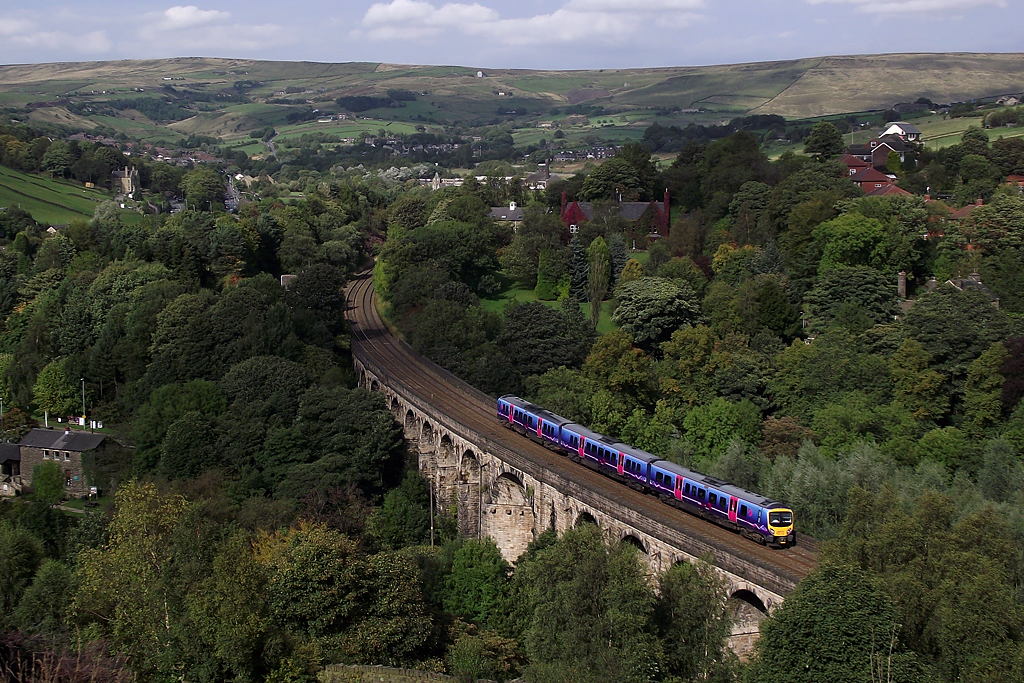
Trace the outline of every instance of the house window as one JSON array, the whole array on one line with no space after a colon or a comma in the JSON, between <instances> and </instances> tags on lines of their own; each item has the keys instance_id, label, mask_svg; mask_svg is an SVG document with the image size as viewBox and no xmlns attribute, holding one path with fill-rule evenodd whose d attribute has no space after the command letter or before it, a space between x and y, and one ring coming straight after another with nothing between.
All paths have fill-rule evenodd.
<instances>
[{"instance_id":1,"label":"house window","mask_svg":"<svg viewBox=\"0 0 1024 683\"><path fill-rule=\"evenodd\" d=\"M70 461L70 452L65 451L63 455L64 455L64 461Z\"/></svg>"},{"instance_id":2,"label":"house window","mask_svg":"<svg viewBox=\"0 0 1024 683\"><path fill-rule=\"evenodd\" d=\"M571 234L575 234L577 233L579 229L577 224L570 224L569 229L569 230Z\"/></svg>"},{"instance_id":3,"label":"house window","mask_svg":"<svg viewBox=\"0 0 1024 683\"><path fill-rule=\"evenodd\" d=\"M49 459L49 450L44 449L42 452L43 452L43 459Z\"/></svg>"}]
</instances>

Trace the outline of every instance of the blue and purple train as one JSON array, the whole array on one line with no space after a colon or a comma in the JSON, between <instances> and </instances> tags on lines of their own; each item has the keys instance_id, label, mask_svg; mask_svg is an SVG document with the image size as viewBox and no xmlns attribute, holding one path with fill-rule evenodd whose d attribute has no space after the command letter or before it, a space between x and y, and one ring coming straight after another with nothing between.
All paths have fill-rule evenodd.
<instances>
[{"instance_id":1,"label":"blue and purple train","mask_svg":"<svg viewBox=\"0 0 1024 683\"><path fill-rule=\"evenodd\" d=\"M779 547L788 547L796 544L793 511L780 503L716 478L704 475L588 429L515 396L507 395L497 399L497 418L506 426L552 449L563 453L594 469L644 492L656 495L666 503L738 532L761 543Z\"/></svg>"}]
</instances>

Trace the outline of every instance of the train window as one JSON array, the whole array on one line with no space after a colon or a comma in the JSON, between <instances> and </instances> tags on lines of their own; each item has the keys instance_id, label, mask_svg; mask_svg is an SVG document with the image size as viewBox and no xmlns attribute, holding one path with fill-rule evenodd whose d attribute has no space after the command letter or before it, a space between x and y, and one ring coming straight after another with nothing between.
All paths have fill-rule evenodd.
<instances>
[{"instance_id":1,"label":"train window","mask_svg":"<svg viewBox=\"0 0 1024 683\"><path fill-rule=\"evenodd\" d=\"M745 517L747 516L748 510L747 506L745 505L741 505L740 508L740 516Z\"/></svg>"},{"instance_id":2,"label":"train window","mask_svg":"<svg viewBox=\"0 0 1024 683\"><path fill-rule=\"evenodd\" d=\"M674 488L674 479L672 476L668 476L667 478L666 476L666 485L670 488Z\"/></svg>"},{"instance_id":3,"label":"train window","mask_svg":"<svg viewBox=\"0 0 1024 683\"><path fill-rule=\"evenodd\" d=\"M705 495L706 493L704 489L698 489L697 498L702 501L705 499Z\"/></svg>"},{"instance_id":4,"label":"train window","mask_svg":"<svg viewBox=\"0 0 1024 683\"><path fill-rule=\"evenodd\" d=\"M715 493L710 493L708 497L709 503L713 506L717 505L717 497Z\"/></svg>"},{"instance_id":5,"label":"train window","mask_svg":"<svg viewBox=\"0 0 1024 683\"><path fill-rule=\"evenodd\" d=\"M689 495L690 493L690 484L688 483L686 483L684 488L685 494Z\"/></svg>"},{"instance_id":6,"label":"train window","mask_svg":"<svg viewBox=\"0 0 1024 683\"><path fill-rule=\"evenodd\" d=\"M727 500L724 496L720 500L719 506L722 510L726 510L726 506Z\"/></svg>"},{"instance_id":7,"label":"train window","mask_svg":"<svg viewBox=\"0 0 1024 683\"><path fill-rule=\"evenodd\" d=\"M662 475L663 476L661 472L657 472L655 478L656 483L661 483L662 479Z\"/></svg>"}]
</instances>

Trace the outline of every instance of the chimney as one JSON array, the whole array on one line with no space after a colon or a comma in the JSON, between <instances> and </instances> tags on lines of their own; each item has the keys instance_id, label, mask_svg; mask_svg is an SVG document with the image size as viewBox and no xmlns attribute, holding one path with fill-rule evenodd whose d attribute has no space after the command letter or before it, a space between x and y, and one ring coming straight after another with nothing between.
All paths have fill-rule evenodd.
<instances>
[{"instance_id":1,"label":"chimney","mask_svg":"<svg viewBox=\"0 0 1024 683\"><path fill-rule=\"evenodd\" d=\"M930 194L925 194L924 196L924 200L926 203L931 201L931 199Z\"/></svg>"},{"instance_id":2,"label":"chimney","mask_svg":"<svg viewBox=\"0 0 1024 683\"><path fill-rule=\"evenodd\" d=\"M906 271L900 271L898 274L898 295L900 299L906 299L907 289L907 275Z\"/></svg>"},{"instance_id":3,"label":"chimney","mask_svg":"<svg viewBox=\"0 0 1024 683\"><path fill-rule=\"evenodd\" d=\"M982 206L983 204L983 199L981 198L977 198L975 204L977 206Z\"/></svg>"},{"instance_id":4,"label":"chimney","mask_svg":"<svg viewBox=\"0 0 1024 683\"><path fill-rule=\"evenodd\" d=\"M517 208L517 203L514 201L510 201L509 208L510 212L514 212Z\"/></svg>"}]
</instances>

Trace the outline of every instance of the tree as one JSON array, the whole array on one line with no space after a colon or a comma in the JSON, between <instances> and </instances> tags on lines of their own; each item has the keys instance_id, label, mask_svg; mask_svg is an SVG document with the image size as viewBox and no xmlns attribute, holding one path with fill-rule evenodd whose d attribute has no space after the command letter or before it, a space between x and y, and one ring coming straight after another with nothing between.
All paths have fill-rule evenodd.
<instances>
[{"instance_id":1,"label":"tree","mask_svg":"<svg viewBox=\"0 0 1024 683\"><path fill-rule=\"evenodd\" d=\"M651 277L624 283L616 292L619 303L613 316L613 322L633 337L636 343L646 348L653 348L670 337L674 331L697 322L700 318L700 307L695 293L685 281Z\"/></svg>"},{"instance_id":2,"label":"tree","mask_svg":"<svg viewBox=\"0 0 1024 683\"><path fill-rule=\"evenodd\" d=\"M842 134L836 126L830 122L823 121L814 125L804 141L804 152L813 156L819 161L824 161L844 153L845 147Z\"/></svg>"},{"instance_id":3,"label":"tree","mask_svg":"<svg viewBox=\"0 0 1024 683\"><path fill-rule=\"evenodd\" d=\"M0 519L0 625L13 626L8 621L25 591L29 586L43 557L42 547L37 539L24 529L16 527L5 519Z\"/></svg>"},{"instance_id":4,"label":"tree","mask_svg":"<svg viewBox=\"0 0 1024 683\"><path fill-rule=\"evenodd\" d=\"M720 396L709 404L695 407L686 414L683 423L687 438L696 453L704 459L715 460L723 454L734 438L755 446L760 438L761 414L755 405L746 399L735 404Z\"/></svg>"},{"instance_id":5,"label":"tree","mask_svg":"<svg viewBox=\"0 0 1024 683\"><path fill-rule=\"evenodd\" d=\"M1007 350L1003 343L997 341L969 365L965 383L964 406L964 428L968 433L977 438L1001 426L1003 413L1001 397L1005 378L999 372L1008 357Z\"/></svg>"},{"instance_id":6,"label":"tree","mask_svg":"<svg viewBox=\"0 0 1024 683\"><path fill-rule=\"evenodd\" d=\"M225 190L224 182L217 172L208 168L197 168L185 174L180 183L180 188L187 203L192 205L193 209L212 208L213 201L223 201Z\"/></svg>"},{"instance_id":7,"label":"tree","mask_svg":"<svg viewBox=\"0 0 1024 683\"><path fill-rule=\"evenodd\" d=\"M644 277L644 270L642 264L637 259L631 258L626 263L620 276L619 283L622 284L640 279L640 278Z\"/></svg>"},{"instance_id":8,"label":"tree","mask_svg":"<svg viewBox=\"0 0 1024 683\"><path fill-rule=\"evenodd\" d=\"M514 303L505 309L501 331L495 340L496 344L524 376L538 375L558 366L580 367L586 358L594 339L593 328L586 324L578 312L572 316L538 302Z\"/></svg>"},{"instance_id":9,"label":"tree","mask_svg":"<svg viewBox=\"0 0 1024 683\"><path fill-rule=\"evenodd\" d=\"M870 266L874 268L882 268L886 262L887 235L883 225L876 219L864 217L858 213L852 212L823 223L814 229L813 235L820 248L821 257L819 272L823 274L831 269L844 266Z\"/></svg>"},{"instance_id":10,"label":"tree","mask_svg":"<svg viewBox=\"0 0 1024 683\"><path fill-rule=\"evenodd\" d=\"M829 564L820 567L806 577L769 618L763 621L749 680L753 683L817 683L821 681L840 683L857 683L870 679L878 658L889 654L892 640L896 638L897 673L910 673L902 670L905 658L899 636L897 618L884 595L873 587L865 572L839 564ZM892 680L918 680L897 676Z\"/></svg>"},{"instance_id":11,"label":"tree","mask_svg":"<svg viewBox=\"0 0 1024 683\"><path fill-rule=\"evenodd\" d=\"M821 331L833 324L841 325L854 333L861 333L873 325L890 322L898 311L896 300L897 293L891 278L876 270L865 266L848 267L842 266L825 271L804 298L811 324L815 330Z\"/></svg>"},{"instance_id":12,"label":"tree","mask_svg":"<svg viewBox=\"0 0 1024 683\"><path fill-rule=\"evenodd\" d=\"M391 549L400 549L405 547L423 544L430 541L430 495L427 483L417 470L409 469L399 486L388 492L384 497L383 504L371 513L368 526L372 536L379 540L384 547Z\"/></svg>"},{"instance_id":13,"label":"tree","mask_svg":"<svg viewBox=\"0 0 1024 683\"><path fill-rule=\"evenodd\" d=\"M511 569L492 539L486 538L480 542L474 539L466 540L453 554L451 572L445 576L444 606L449 612L480 625L488 625L501 607Z\"/></svg>"},{"instance_id":14,"label":"tree","mask_svg":"<svg viewBox=\"0 0 1024 683\"><path fill-rule=\"evenodd\" d=\"M78 394L76 385L66 373L66 359L60 359L51 362L45 366L38 376L33 390L36 404L48 414L61 415L70 415L76 412Z\"/></svg>"},{"instance_id":15,"label":"tree","mask_svg":"<svg viewBox=\"0 0 1024 683\"><path fill-rule=\"evenodd\" d=\"M32 484L33 498L41 504L51 506L62 500L65 496L65 477L60 467L57 463L50 461L34 466L32 476Z\"/></svg>"},{"instance_id":16,"label":"tree","mask_svg":"<svg viewBox=\"0 0 1024 683\"><path fill-rule=\"evenodd\" d=\"M72 162L70 149L67 143L57 140L50 144L43 156L41 163L42 170L46 171L52 177L56 175L63 177L66 175Z\"/></svg>"},{"instance_id":17,"label":"tree","mask_svg":"<svg viewBox=\"0 0 1024 683\"><path fill-rule=\"evenodd\" d=\"M512 620L531 661L528 678L555 681L600 680L635 682L651 680L652 665L661 659L660 645L650 628L655 599L635 549L627 544L607 547L600 529L591 524L568 531L552 544L521 560L515 575Z\"/></svg>"},{"instance_id":18,"label":"tree","mask_svg":"<svg viewBox=\"0 0 1024 683\"><path fill-rule=\"evenodd\" d=\"M595 327L598 323L603 302L611 282L611 268L609 248L603 237L596 237L587 250L589 272L587 284L587 295L590 305L592 322Z\"/></svg>"},{"instance_id":19,"label":"tree","mask_svg":"<svg viewBox=\"0 0 1024 683\"><path fill-rule=\"evenodd\" d=\"M617 156L607 160L599 166L586 177L580 195L583 200L590 201L605 199L610 199L626 201L637 201L644 197L649 195L649 189L643 186L643 182L636 168L624 158Z\"/></svg>"},{"instance_id":20,"label":"tree","mask_svg":"<svg viewBox=\"0 0 1024 683\"><path fill-rule=\"evenodd\" d=\"M13 620L19 629L30 634L36 634L54 638L60 637L65 632L67 614L77 587L77 575L71 568L60 562L52 559L47 559L42 562L31 583L22 596L13 615Z\"/></svg>"},{"instance_id":21,"label":"tree","mask_svg":"<svg viewBox=\"0 0 1024 683\"><path fill-rule=\"evenodd\" d=\"M726 585L711 565L704 562L695 563L679 562L658 577L658 597L655 605L654 620L658 634L664 644L666 673L682 680L714 680L728 671L728 657L725 645L732 627L726 608Z\"/></svg>"}]
</instances>

